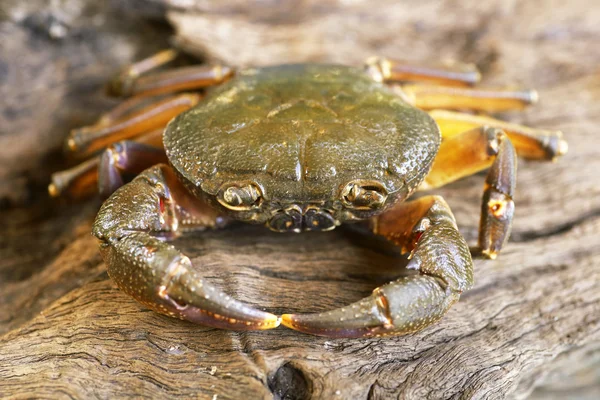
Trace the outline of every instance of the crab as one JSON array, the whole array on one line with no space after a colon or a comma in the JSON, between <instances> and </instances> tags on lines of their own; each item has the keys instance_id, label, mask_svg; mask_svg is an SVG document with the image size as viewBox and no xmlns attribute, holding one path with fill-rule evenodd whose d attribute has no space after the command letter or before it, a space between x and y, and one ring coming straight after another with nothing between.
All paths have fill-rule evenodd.
<instances>
[{"instance_id":1,"label":"crab","mask_svg":"<svg viewBox=\"0 0 600 400\"><path fill-rule=\"evenodd\" d=\"M122 290L147 307L164 314L208 326L236 330L264 330L283 325L302 332L331 337L366 337L396 335L418 331L439 320L473 283L473 256L495 258L509 237L514 210L517 156L538 160L555 160L568 150L560 132L535 129L498 120L484 114L523 108L537 99L535 91L489 90L471 88L481 77L474 66L465 64L415 65L384 58L369 58L365 68L337 65L297 64L235 70L225 66L198 66L164 69L178 55L171 49L129 66L111 84L112 93L132 97L90 126L73 130L66 145L75 154L92 157L72 169L54 174L50 194L83 194L98 184L99 192L107 197L92 226L111 278ZM367 221L373 233L385 237L410 257L407 268L416 272L375 289L370 296L342 308L319 313L274 315L234 299L200 276L189 258L168 241L187 232L223 227L235 220L264 225L277 232L329 231L344 223ZM460 233L449 206L441 196L426 195L407 201L414 192L434 189L487 168L488 172L483 190L478 245L470 248ZM124 185L126 175L140 174Z\"/></svg>"}]
</instances>

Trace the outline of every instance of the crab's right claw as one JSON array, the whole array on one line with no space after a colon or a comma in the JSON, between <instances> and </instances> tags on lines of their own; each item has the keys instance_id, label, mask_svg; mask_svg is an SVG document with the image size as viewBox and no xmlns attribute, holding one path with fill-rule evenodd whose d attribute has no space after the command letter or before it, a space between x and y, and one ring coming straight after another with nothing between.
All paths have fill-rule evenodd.
<instances>
[{"instance_id":1,"label":"crab's right claw","mask_svg":"<svg viewBox=\"0 0 600 400\"><path fill-rule=\"evenodd\" d=\"M111 247L108 252L120 251L120 247L125 247L121 253L136 252L138 256L143 255L138 263L114 263L116 257L106 257L114 260L109 266L109 274L121 289L144 304L159 312L195 323L222 329L245 330L262 330L276 328L280 323L279 318L275 315L254 308L229 296L204 280L194 271L191 261L172 246L163 242L155 242L138 234L134 234Z\"/></svg>"},{"instance_id":2,"label":"crab's right claw","mask_svg":"<svg viewBox=\"0 0 600 400\"><path fill-rule=\"evenodd\" d=\"M459 233L453 215L442 197L430 196L411 202L402 204L379 217L375 232L387 237L407 251L412 251L412 258L407 268L418 270L419 274L406 277L375 289L372 295L353 304L327 312L315 314L284 314L281 320L282 324L296 330L317 335L333 337L367 337L405 334L417 331L439 320L458 299L462 292L469 289L473 283L473 268L471 256L466 242ZM405 218L418 217L407 224Z\"/></svg>"},{"instance_id":3,"label":"crab's right claw","mask_svg":"<svg viewBox=\"0 0 600 400\"><path fill-rule=\"evenodd\" d=\"M122 290L143 304L161 313L193 322L218 328L240 330L259 330L275 328L281 323L277 316L254 308L232 298L203 280L194 269L190 259L173 246L161 239L175 236L187 230L221 226L225 222L213 210L190 195L178 181L173 171L165 165L159 165L145 171L132 181L115 192L104 204L99 212L93 227L93 233L101 242L101 251L111 278Z\"/></svg>"}]
</instances>

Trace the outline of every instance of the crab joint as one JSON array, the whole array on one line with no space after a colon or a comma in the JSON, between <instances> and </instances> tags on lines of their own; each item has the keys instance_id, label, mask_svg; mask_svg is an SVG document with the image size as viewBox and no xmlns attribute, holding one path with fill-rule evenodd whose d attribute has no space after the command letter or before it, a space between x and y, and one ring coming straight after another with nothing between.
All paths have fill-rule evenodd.
<instances>
[{"instance_id":1,"label":"crab joint","mask_svg":"<svg viewBox=\"0 0 600 400\"><path fill-rule=\"evenodd\" d=\"M506 198L501 199L490 199L488 203L488 207L492 215L497 218L501 218L505 216L509 209L509 204L513 201Z\"/></svg>"},{"instance_id":2,"label":"crab joint","mask_svg":"<svg viewBox=\"0 0 600 400\"><path fill-rule=\"evenodd\" d=\"M390 78L391 74L391 65L390 61L384 58L376 57L371 57L366 60L365 67L366 72L377 82L382 82Z\"/></svg>"}]
</instances>

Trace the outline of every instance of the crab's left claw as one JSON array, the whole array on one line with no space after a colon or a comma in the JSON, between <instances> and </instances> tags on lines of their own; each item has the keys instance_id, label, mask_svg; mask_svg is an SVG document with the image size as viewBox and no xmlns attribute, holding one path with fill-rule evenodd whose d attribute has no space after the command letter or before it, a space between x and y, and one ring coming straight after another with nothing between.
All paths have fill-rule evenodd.
<instances>
[{"instance_id":1,"label":"crab's left claw","mask_svg":"<svg viewBox=\"0 0 600 400\"><path fill-rule=\"evenodd\" d=\"M458 299L461 293L473 285L473 266L470 252L467 244L458 231L454 218L448 206L442 198L437 196L428 196L412 202L400 204L390 211L385 213L375 221L374 231L388 238L401 247L403 251L411 251L411 259L407 267L418 271L418 275L411 275L375 289L372 295L348 306L326 312L314 314L284 314L281 319L282 324L296 330L308 333L333 337L366 337L405 334L419 330L439 320Z\"/></svg>"}]
</instances>

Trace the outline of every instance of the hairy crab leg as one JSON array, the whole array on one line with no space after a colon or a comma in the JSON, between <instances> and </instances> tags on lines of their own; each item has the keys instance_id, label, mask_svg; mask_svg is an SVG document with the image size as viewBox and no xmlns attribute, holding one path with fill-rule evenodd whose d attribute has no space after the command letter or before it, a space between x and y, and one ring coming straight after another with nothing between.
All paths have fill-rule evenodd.
<instances>
[{"instance_id":1,"label":"hairy crab leg","mask_svg":"<svg viewBox=\"0 0 600 400\"><path fill-rule=\"evenodd\" d=\"M411 258L407 268L418 271L418 274L402 278L375 289L372 295L348 306L333 310L314 314L284 314L281 318L282 324L296 330L317 335L333 337L372 337L404 334L417 331L439 320L458 299L462 292L471 288L473 284L473 263L467 244L458 231L455 220L446 202L440 196L430 196L398 205L373 220L373 229L374 233L384 236L400 247L402 251L411 253Z\"/></svg>"},{"instance_id":2,"label":"hairy crab leg","mask_svg":"<svg viewBox=\"0 0 600 400\"><path fill-rule=\"evenodd\" d=\"M422 65L394 60L382 57L371 57L366 62L366 70L376 81L381 82L413 81L435 83L435 84L451 86L468 86L476 84L481 78L481 74L473 64L454 63Z\"/></svg>"},{"instance_id":3,"label":"hairy crab leg","mask_svg":"<svg viewBox=\"0 0 600 400\"><path fill-rule=\"evenodd\" d=\"M509 137L501 130L496 128L482 127L464 133L442 142L437 156L430 171L420 189L430 189L439 187L456 180L484 169L490 167L485 183L482 206L479 235L479 250L485 257L494 258L506 242L510 233L514 211L514 204L513 199L516 183L517 155Z\"/></svg>"},{"instance_id":4,"label":"hairy crab leg","mask_svg":"<svg viewBox=\"0 0 600 400\"><path fill-rule=\"evenodd\" d=\"M132 181L115 192L104 204L100 210L93 227L93 233L101 242L100 250L107 265L109 275L121 289L141 303L163 314L201 324L218 328L242 330L258 330L276 328L280 322L277 316L256 309L232 298L203 280L195 271L189 258L174 247L161 239L174 237L185 231L224 226L225 222L216 212L197 199L192 197L178 181L173 171L167 165L158 165L145 171Z\"/></svg>"},{"instance_id":5,"label":"hairy crab leg","mask_svg":"<svg viewBox=\"0 0 600 400\"><path fill-rule=\"evenodd\" d=\"M524 158L538 160L554 160L563 155L568 151L568 144L563 138L563 132L530 128L522 125L507 122L490 117L443 110L434 110L429 112L440 128L442 133L442 137L444 141L448 140L467 131L484 126L501 129L506 133L515 147L518 155Z\"/></svg>"},{"instance_id":6,"label":"hairy crab leg","mask_svg":"<svg viewBox=\"0 0 600 400\"><path fill-rule=\"evenodd\" d=\"M80 156L90 155L107 146L120 140L129 139L166 125L172 118L196 105L202 97L198 94L192 93L187 93L163 99L146 106L135 112L129 113L123 118L108 124L102 123L73 130L68 139L67 144L70 150Z\"/></svg>"},{"instance_id":7,"label":"hairy crab leg","mask_svg":"<svg viewBox=\"0 0 600 400\"><path fill-rule=\"evenodd\" d=\"M103 196L110 195L106 191L99 187L99 181L100 171L110 168L111 161L116 156L120 160L115 160L119 170L125 172L139 172L159 162L164 162L165 158L162 141L163 127L138 137L133 141L126 141L130 143L138 143L149 149L157 158L151 158L145 157L142 159L136 157L137 161L131 171L129 171L127 159L127 155L122 153L118 148L123 149L122 145L117 148L108 148L100 155L87 160L71 168L53 173L51 177L51 182L48 187L48 191L51 196L55 197L66 194L72 197L83 197L99 191L104 192ZM145 159L148 160L148 164L144 165L139 162Z\"/></svg>"},{"instance_id":8,"label":"hairy crab leg","mask_svg":"<svg viewBox=\"0 0 600 400\"><path fill-rule=\"evenodd\" d=\"M536 102L538 98L537 92L533 90L520 90L478 89L454 87L424 84L393 85L392 87L404 100L413 105L424 110L438 109L468 109L489 112L499 112L511 110L520 110Z\"/></svg>"}]
</instances>

